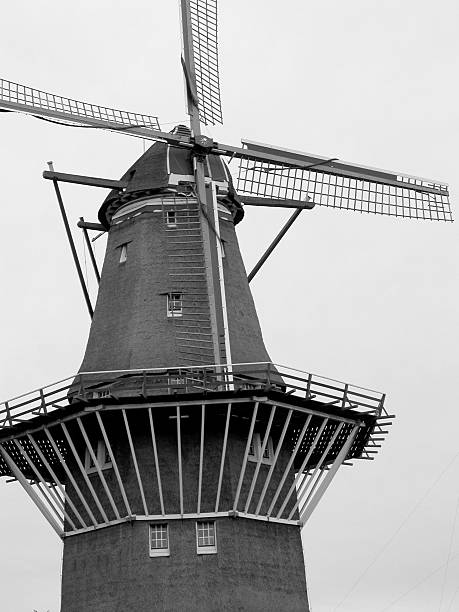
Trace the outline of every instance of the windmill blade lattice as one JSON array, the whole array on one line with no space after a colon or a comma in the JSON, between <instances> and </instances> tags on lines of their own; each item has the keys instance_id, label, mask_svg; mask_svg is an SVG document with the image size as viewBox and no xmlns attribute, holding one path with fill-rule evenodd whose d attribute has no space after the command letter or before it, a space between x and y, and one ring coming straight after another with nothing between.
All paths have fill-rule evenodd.
<instances>
[{"instance_id":1,"label":"windmill blade lattice","mask_svg":"<svg viewBox=\"0 0 459 612\"><path fill-rule=\"evenodd\" d=\"M73 125L104 127L108 129L118 129L141 128L147 131L160 130L158 117L100 106L64 97L39 90L0 78L0 108L27 113L51 119L63 123L67 122Z\"/></svg>"},{"instance_id":2,"label":"windmill blade lattice","mask_svg":"<svg viewBox=\"0 0 459 612\"><path fill-rule=\"evenodd\" d=\"M369 213L417 219L448 221L453 221L449 200L448 185L410 176L367 168L335 160L310 156L272 148L268 146L249 143L246 149L246 155L237 155L240 160L237 190L243 200L245 195L264 197L272 199L297 201L303 204L309 197L316 204L330 207Z\"/></svg>"},{"instance_id":3,"label":"windmill blade lattice","mask_svg":"<svg viewBox=\"0 0 459 612\"><path fill-rule=\"evenodd\" d=\"M199 103L199 118L205 125L223 123L220 92L218 53L217 18L217 0L190 0L191 31L197 96Z\"/></svg>"}]
</instances>

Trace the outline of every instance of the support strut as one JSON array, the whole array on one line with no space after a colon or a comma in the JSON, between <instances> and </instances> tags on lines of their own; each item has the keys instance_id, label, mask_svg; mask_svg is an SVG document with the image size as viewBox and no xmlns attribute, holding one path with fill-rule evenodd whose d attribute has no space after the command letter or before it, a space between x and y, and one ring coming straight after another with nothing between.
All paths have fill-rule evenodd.
<instances>
[{"instance_id":1,"label":"support strut","mask_svg":"<svg viewBox=\"0 0 459 612\"><path fill-rule=\"evenodd\" d=\"M89 295L81 268L73 238L68 221L68 220L57 179L52 179L64 225L74 261L77 272L80 282L84 297L91 319L92 319L94 313ZM52 162L47 162L51 172L54 172Z\"/></svg>"},{"instance_id":2,"label":"support strut","mask_svg":"<svg viewBox=\"0 0 459 612\"><path fill-rule=\"evenodd\" d=\"M77 225L82 229L85 240L86 246L87 246L91 261L95 274L98 284L100 284L100 275L92 246L88 233L86 224L83 217L80 217L80 223Z\"/></svg>"},{"instance_id":3,"label":"support strut","mask_svg":"<svg viewBox=\"0 0 459 612\"><path fill-rule=\"evenodd\" d=\"M284 236L295 221L301 213L304 208L302 207L296 209L271 243L265 252L252 270L248 276L248 281L250 284L251 281L258 272L265 262Z\"/></svg>"}]
</instances>

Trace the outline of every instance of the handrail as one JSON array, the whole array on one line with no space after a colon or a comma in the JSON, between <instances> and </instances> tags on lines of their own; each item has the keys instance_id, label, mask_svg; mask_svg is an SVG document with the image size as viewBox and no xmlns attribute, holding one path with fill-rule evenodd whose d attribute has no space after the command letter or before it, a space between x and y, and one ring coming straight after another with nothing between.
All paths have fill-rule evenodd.
<instances>
[{"instance_id":1,"label":"handrail","mask_svg":"<svg viewBox=\"0 0 459 612\"><path fill-rule=\"evenodd\" d=\"M384 409L384 394L329 378L268 362L245 362L245 363L154 368L136 368L124 370L110 370L82 372L20 395L0 404L0 430L51 411L66 407L74 400L89 400L107 397L131 397L133 392L146 396L165 394L183 394L201 391L211 392L229 390L270 388L282 391L292 397L314 400L325 405L380 416Z\"/></svg>"}]
</instances>

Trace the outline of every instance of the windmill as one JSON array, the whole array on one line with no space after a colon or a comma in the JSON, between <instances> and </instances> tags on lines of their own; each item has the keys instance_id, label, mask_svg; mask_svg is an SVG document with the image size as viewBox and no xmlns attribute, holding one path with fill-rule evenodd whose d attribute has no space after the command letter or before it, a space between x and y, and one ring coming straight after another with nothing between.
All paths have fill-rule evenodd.
<instances>
[{"instance_id":1,"label":"windmill","mask_svg":"<svg viewBox=\"0 0 459 612\"><path fill-rule=\"evenodd\" d=\"M194 348L191 363L159 361L149 368L145 361L115 374L114 367L100 367L104 374L94 374L95 367L84 367L79 375L65 384L4 405L5 435L2 439L3 467L23 484L61 536L65 531L64 609L80 596L69 584L76 579L70 565L89 559L92 547L107 556L105 541L122 520L133 525L133 538L141 537L140 527L151 526L151 555L169 552L170 562L186 561L190 533L183 531L184 550L177 550L177 529L183 517L187 526L198 529L208 555L207 572L220 579L212 563L217 529L218 553L235 569L225 541L227 524L238 544L238 556L259 555L254 565L267 572L262 560L273 551L266 543L291 538L278 562L295 554L294 572L281 577L279 568L262 584L256 575L256 598L264 589L266 598L248 609L280 609L267 583L283 582L290 609L305 609L299 592L297 526L294 521L306 521L343 459L371 453L377 442L368 439L379 417L384 417L382 396L271 366L269 358L239 359L243 341L231 329L231 308L226 308L229 319L226 325L224 304L235 300L223 268L236 258L233 236L224 241L219 226L241 213L222 166L215 168L222 180L206 180L206 159L211 166L215 156L242 160L237 190L246 205L291 206L298 212L312 203L410 217L450 220L446 187L429 181L369 169L247 142L239 149L215 143L200 134L198 115L204 124L221 118L215 57L216 42L207 42L215 24L214 6L202 3L182 4L185 48L184 61L193 134L160 132L153 118L134 116L80 104L24 88L2 82L5 109L23 110L50 118L124 131L165 143L178 155L192 153L193 178L175 186L174 203L167 198L153 204L156 186L148 185L143 193L134 183L141 171L118 182L46 173L55 183L66 180L115 188L100 220L110 224L109 234L151 212L145 208L157 206L170 242L180 243L180 231L203 238L202 254L190 248L196 268L205 268L210 332L191 333L191 327L173 332L193 336L177 348ZM185 322L187 278L180 275L180 286L170 285L162 298L174 327ZM165 476L164 438L171 435L171 424L177 458L174 474ZM119 250L116 270L127 270L136 254L128 240L112 246ZM155 481L150 483L139 424L151 433L150 454ZM40 497L65 510L63 530ZM102 584L91 584L78 573L76 582L95 596ZM156 572L166 583L172 569L154 558ZM193 448L199 449L195 471L180 454L192 456ZM238 474L232 491L225 456ZM212 501L224 499L226 506L209 505L210 500L196 500L212 491ZM247 542L263 539L262 550L249 550ZM130 457L131 479L123 470L122 457ZM93 332L101 329L96 317L105 318L97 305ZM214 481L207 465L213 457L217 466ZM177 500L168 492L169 480L177 486ZM192 496L183 489L191 481L197 484ZM164 264L171 276L184 270ZM210 351L204 349L204 334L210 333ZM197 359L208 352L214 357L206 363ZM124 452L117 449L122 429ZM282 473L277 476L278 463L285 459ZM74 548L88 546L83 556ZM277 485L271 493L268 478ZM266 508L262 507L267 494L271 494ZM27 416L31 427L20 423ZM148 498L154 488L157 500ZM58 422L64 414L69 424ZM220 414L211 412L216 403ZM180 253L167 252L168 259ZM260 356L261 345L253 350ZM54 103L56 108L42 109Z\"/></svg>"}]
</instances>

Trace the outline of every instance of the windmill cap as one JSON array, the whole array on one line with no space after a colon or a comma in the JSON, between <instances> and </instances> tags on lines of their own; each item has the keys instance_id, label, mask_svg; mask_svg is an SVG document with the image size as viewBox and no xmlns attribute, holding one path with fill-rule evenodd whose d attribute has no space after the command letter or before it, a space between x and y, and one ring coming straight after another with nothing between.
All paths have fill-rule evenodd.
<instances>
[{"instance_id":1,"label":"windmill cap","mask_svg":"<svg viewBox=\"0 0 459 612\"><path fill-rule=\"evenodd\" d=\"M194 177L192 153L190 149L167 144L163 142L155 142L128 170L120 179L128 184L123 191L113 190L107 196L98 213L99 221L108 230L113 216L120 207L137 199L166 193L171 194L171 189L181 193L192 193L192 188L194 184ZM214 155L207 156L206 175L212 178L217 186L219 200L231 211L235 225L244 217L242 205L235 191L230 173L220 156ZM185 124L174 127L171 133L190 136L191 132Z\"/></svg>"}]
</instances>

